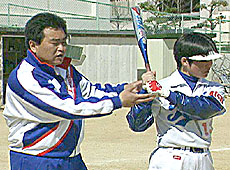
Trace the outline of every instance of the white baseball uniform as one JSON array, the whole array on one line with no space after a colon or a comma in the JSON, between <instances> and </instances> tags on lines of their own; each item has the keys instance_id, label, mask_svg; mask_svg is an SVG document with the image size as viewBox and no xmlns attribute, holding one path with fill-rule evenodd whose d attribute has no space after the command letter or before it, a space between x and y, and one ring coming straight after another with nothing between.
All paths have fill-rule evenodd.
<instances>
[{"instance_id":1,"label":"white baseball uniform","mask_svg":"<svg viewBox=\"0 0 230 170\"><path fill-rule=\"evenodd\" d=\"M224 104L224 88L220 84L202 79L198 80L194 89L192 90L189 85L178 71L175 71L172 75L159 81L163 88L168 88L171 92L170 96L166 98L161 97L156 99L152 102L147 103L143 103L133 107L126 117L128 121L131 129L135 131L143 131L152 125L155 119L155 121L157 132L157 147L151 155L149 166L149 170L159 169L170 170L213 170L212 160L209 149L211 142L211 136L213 128L212 123L213 117L215 116L224 114L226 110ZM171 101L170 97L173 94L175 99Z\"/></svg>"}]
</instances>

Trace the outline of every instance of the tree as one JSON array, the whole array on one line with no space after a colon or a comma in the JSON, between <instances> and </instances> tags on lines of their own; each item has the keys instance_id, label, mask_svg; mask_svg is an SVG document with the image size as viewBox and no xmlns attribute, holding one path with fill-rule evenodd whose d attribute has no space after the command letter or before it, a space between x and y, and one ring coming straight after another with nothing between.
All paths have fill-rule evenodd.
<instances>
[{"instance_id":1,"label":"tree","mask_svg":"<svg viewBox=\"0 0 230 170\"><path fill-rule=\"evenodd\" d=\"M126 26L129 21L128 18L130 14L129 7L130 7L129 0L124 1L112 0L111 1L112 6L113 4L111 14L111 22L113 25L111 26L115 27L116 30L120 30L124 27Z\"/></svg>"},{"instance_id":2,"label":"tree","mask_svg":"<svg viewBox=\"0 0 230 170\"><path fill-rule=\"evenodd\" d=\"M200 9L203 10L207 10L209 14L208 15L208 19L204 21L205 22L199 24L198 27L206 27L212 29L210 30L214 30L216 26L222 22L222 19L224 19L224 16L222 15L216 16L214 20L213 18L213 14L216 9L220 7L224 7L228 6L228 2L226 1L212 0L210 4L205 4L205 3L200 5Z\"/></svg>"},{"instance_id":3,"label":"tree","mask_svg":"<svg viewBox=\"0 0 230 170\"><path fill-rule=\"evenodd\" d=\"M223 22L224 16L220 15L214 18L213 17L214 10L220 7L225 7L229 4L226 1L214 0L211 1L210 4L201 4L200 6L200 1L198 0L164 0L150 0L152 1L147 1L143 3L138 4L142 10L147 11L153 14L152 16L143 21L147 31L152 32L176 28L177 27L181 27L183 21L187 19L191 20L191 17L185 15L178 15L180 14L185 13L198 12L201 10L207 10L209 13L208 17L205 21L194 26L191 28L201 28L205 27L214 30L217 25L221 22ZM167 13L172 13L170 17L170 14ZM196 20L198 19L197 17Z\"/></svg>"},{"instance_id":4,"label":"tree","mask_svg":"<svg viewBox=\"0 0 230 170\"><path fill-rule=\"evenodd\" d=\"M199 4L199 0L154 0L148 1L150 0L147 1L139 4L140 8L144 11L147 11L153 14L153 15L147 18L144 22L145 27L148 32L153 32L155 33L159 31L159 32L163 33L163 32L167 33L170 31L175 31L178 27L180 28L182 24L183 19L186 19L181 15L178 14L185 13L197 12L200 10L197 8L197 4Z\"/></svg>"},{"instance_id":5,"label":"tree","mask_svg":"<svg viewBox=\"0 0 230 170\"><path fill-rule=\"evenodd\" d=\"M200 2L199 0L150 0L152 1L148 1L139 4L142 9L149 10L157 11L161 12L172 13L190 13L195 11L198 12L197 4L201 3Z\"/></svg>"}]
</instances>

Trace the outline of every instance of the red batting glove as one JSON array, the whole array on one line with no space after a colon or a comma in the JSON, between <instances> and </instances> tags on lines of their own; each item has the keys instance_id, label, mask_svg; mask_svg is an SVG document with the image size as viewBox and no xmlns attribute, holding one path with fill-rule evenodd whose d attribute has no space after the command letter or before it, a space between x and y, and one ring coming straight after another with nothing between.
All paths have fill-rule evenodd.
<instances>
[{"instance_id":1,"label":"red batting glove","mask_svg":"<svg viewBox=\"0 0 230 170\"><path fill-rule=\"evenodd\" d=\"M152 92L155 92L162 89L162 86L155 80L151 81L147 82L147 83L149 87Z\"/></svg>"},{"instance_id":2,"label":"red batting glove","mask_svg":"<svg viewBox=\"0 0 230 170\"><path fill-rule=\"evenodd\" d=\"M155 80L151 81L148 81L144 87L142 87L146 90L148 91L146 92L153 94L157 96L165 97L166 98L170 95L170 91L169 90L164 88Z\"/></svg>"}]
</instances>

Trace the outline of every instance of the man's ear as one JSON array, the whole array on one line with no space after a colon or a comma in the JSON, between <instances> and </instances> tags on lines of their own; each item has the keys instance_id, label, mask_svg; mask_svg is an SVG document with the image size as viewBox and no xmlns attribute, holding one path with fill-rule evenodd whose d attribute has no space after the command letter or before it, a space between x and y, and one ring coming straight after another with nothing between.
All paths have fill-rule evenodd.
<instances>
[{"instance_id":1,"label":"man's ear","mask_svg":"<svg viewBox=\"0 0 230 170\"><path fill-rule=\"evenodd\" d=\"M32 40L29 40L29 45L32 52L36 54L37 48L37 43Z\"/></svg>"}]
</instances>

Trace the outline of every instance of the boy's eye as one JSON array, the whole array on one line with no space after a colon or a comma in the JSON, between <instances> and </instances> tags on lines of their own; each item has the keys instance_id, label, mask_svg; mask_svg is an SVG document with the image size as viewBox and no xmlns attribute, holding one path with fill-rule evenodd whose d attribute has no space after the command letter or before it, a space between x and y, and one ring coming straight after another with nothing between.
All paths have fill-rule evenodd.
<instances>
[{"instance_id":1,"label":"boy's eye","mask_svg":"<svg viewBox=\"0 0 230 170\"><path fill-rule=\"evenodd\" d=\"M59 43L55 42L51 43L56 46L58 46Z\"/></svg>"}]
</instances>

